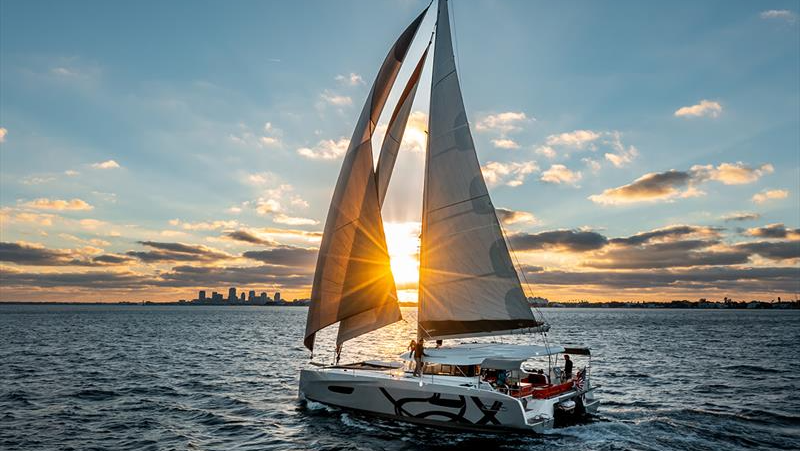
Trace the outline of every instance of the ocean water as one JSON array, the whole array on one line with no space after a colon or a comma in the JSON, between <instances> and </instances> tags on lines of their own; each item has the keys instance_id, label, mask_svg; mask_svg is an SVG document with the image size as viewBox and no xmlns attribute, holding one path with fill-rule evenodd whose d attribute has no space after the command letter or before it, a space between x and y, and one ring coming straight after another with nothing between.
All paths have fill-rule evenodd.
<instances>
[{"instance_id":1,"label":"ocean water","mask_svg":"<svg viewBox=\"0 0 800 451\"><path fill-rule=\"evenodd\" d=\"M417 449L618 450L800 449L800 311L734 311L547 309L543 312L553 327L547 338L553 343L590 345L593 349L592 374L603 402L599 415L586 424L556 430L543 436L456 433L380 420L313 404L305 407L296 400L298 373L310 359L302 343L306 309L269 307L93 306L40 306L0 305L0 450L171 449L210 450L412 450ZM364 337L344 348L343 361L360 358L389 358L401 351L413 334L413 310L403 310L409 320ZM319 338L317 361L330 360L331 332Z\"/></svg>"}]
</instances>

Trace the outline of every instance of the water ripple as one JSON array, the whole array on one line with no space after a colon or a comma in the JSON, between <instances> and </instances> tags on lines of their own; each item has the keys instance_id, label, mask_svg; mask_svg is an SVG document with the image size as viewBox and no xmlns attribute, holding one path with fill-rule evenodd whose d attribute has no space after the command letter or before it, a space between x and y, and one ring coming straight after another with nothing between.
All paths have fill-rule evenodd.
<instances>
[{"instance_id":1,"label":"water ripple","mask_svg":"<svg viewBox=\"0 0 800 451\"><path fill-rule=\"evenodd\" d=\"M193 450L414 450L418 449L599 450L800 449L800 357L796 344L800 339L800 312L570 309L544 310L553 327L548 338L553 343L590 344L594 350L592 373L604 402L599 416L588 423L552 431L540 437L514 434L478 434L456 433L368 417L315 403L301 404L296 399L298 371L307 364L309 355L301 344L306 309L261 307L91 306L0 306L0 431L0 450L74 450L97 449L132 450L188 449ZM344 360L386 357L397 355L413 335L413 311L403 310L409 320L346 344ZM336 330L318 334L318 361L329 361ZM743 334L742 330L758 330L759 334Z\"/></svg>"}]
</instances>

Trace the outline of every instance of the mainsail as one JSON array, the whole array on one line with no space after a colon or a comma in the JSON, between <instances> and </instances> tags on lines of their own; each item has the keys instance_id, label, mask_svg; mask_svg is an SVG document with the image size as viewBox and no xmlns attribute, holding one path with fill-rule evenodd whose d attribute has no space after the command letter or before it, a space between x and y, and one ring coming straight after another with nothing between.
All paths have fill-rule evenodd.
<instances>
[{"instance_id":1,"label":"mainsail","mask_svg":"<svg viewBox=\"0 0 800 451\"><path fill-rule=\"evenodd\" d=\"M393 169L411 111L414 98L427 55L428 50L426 49L406 84L390 119L382 145L375 173L377 185L379 204L383 205ZM352 338L393 323L402 319L401 313L397 302L388 302L356 315L342 320L339 325L337 337L337 346Z\"/></svg>"},{"instance_id":2,"label":"mainsail","mask_svg":"<svg viewBox=\"0 0 800 451\"><path fill-rule=\"evenodd\" d=\"M425 338L487 335L540 326L529 307L511 258L482 174L469 127L458 79L452 45L447 0L439 0L428 129L429 133L424 188L420 267L419 322L419 336Z\"/></svg>"},{"instance_id":3,"label":"mainsail","mask_svg":"<svg viewBox=\"0 0 800 451\"><path fill-rule=\"evenodd\" d=\"M307 320L304 345L312 351L316 332L325 327L369 311L382 312L393 307L397 312L396 320L400 320L395 283L392 276L381 215L371 141L377 122L409 47L426 12L427 7L399 37L382 64L359 118L344 159L327 217L317 262ZM357 327L364 331L370 330L361 317Z\"/></svg>"}]
</instances>

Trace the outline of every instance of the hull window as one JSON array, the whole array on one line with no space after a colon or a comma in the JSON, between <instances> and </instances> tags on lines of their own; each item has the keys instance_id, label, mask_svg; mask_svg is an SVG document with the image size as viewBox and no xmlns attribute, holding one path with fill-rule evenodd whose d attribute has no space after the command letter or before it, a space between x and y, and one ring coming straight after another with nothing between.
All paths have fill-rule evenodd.
<instances>
[{"instance_id":1,"label":"hull window","mask_svg":"<svg viewBox=\"0 0 800 451\"><path fill-rule=\"evenodd\" d=\"M352 394L354 390L354 387L340 386L330 385L332 386L328 386L328 390L332 392L343 394Z\"/></svg>"}]
</instances>

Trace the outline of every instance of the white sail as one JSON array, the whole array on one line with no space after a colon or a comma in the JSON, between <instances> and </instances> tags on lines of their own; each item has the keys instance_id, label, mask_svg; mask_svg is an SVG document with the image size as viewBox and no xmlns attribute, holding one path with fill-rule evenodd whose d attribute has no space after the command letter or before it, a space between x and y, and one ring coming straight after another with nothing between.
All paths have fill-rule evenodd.
<instances>
[{"instance_id":1,"label":"white sail","mask_svg":"<svg viewBox=\"0 0 800 451\"><path fill-rule=\"evenodd\" d=\"M386 134L383 141L376 169L376 174L378 185L379 201L383 204L388 188L389 183L397 156L409 118L421 75L428 52L427 47L409 79L404 90L399 98L388 125Z\"/></svg>"},{"instance_id":2,"label":"white sail","mask_svg":"<svg viewBox=\"0 0 800 451\"><path fill-rule=\"evenodd\" d=\"M373 159L371 140L378 120L405 56L425 13L427 7L398 38L383 63L365 103L345 156L326 220L312 287L311 302L308 313L304 344L308 349L313 350L315 335L320 329L377 308L383 311L387 304L394 305L400 320L395 283L391 271L381 215ZM358 329L366 332L367 326L359 319Z\"/></svg>"},{"instance_id":3,"label":"white sail","mask_svg":"<svg viewBox=\"0 0 800 451\"><path fill-rule=\"evenodd\" d=\"M470 131L461 93L452 46L447 1L440 0L436 32L429 120L429 134L424 191L420 275L419 335L424 338L483 335L488 333L540 326L529 307L511 258L482 174Z\"/></svg>"},{"instance_id":4,"label":"white sail","mask_svg":"<svg viewBox=\"0 0 800 451\"><path fill-rule=\"evenodd\" d=\"M422 70L428 53L426 49L409 79L397 103L389 122L380 153L376 170L376 177L379 203L382 207L402 139L405 131ZM337 346L352 338L393 323L402 319L398 303L394 302L383 304L354 316L344 319L340 322L337 337Z\"/></svg>"}]
</instances>

